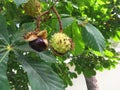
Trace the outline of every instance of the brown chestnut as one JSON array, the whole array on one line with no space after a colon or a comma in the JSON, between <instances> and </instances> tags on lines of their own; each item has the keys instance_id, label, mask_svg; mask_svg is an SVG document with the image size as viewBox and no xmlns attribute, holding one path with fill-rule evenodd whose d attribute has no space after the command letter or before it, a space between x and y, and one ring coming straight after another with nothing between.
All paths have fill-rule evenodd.
<instances>
[{"instance_id":1,"label":"brown chestnut","mask_svg":"<svg viewBox=\"0 0 120 90\"><path fill-rule=\"evenodd\" d=\"M28 41L31 48L39 52L43 51L43 50L47 49L48 45L47 36L47 31L45 30L41 31L37 30L29 32L24 36L25 41Z\"/></svg>"},{"instance_id":2,"label":"brown chestnut","mask_svg":"<svg viewBox=\"0 0 120 90\"><path fill-rule=\"evenodd\" d=\"M48 41L46 39L38 38L34 40L29 42L29 44L31 47L33 49L39 52L43 51L43 50L47 49L48 45Z\"/></svg>"}]
</instances>

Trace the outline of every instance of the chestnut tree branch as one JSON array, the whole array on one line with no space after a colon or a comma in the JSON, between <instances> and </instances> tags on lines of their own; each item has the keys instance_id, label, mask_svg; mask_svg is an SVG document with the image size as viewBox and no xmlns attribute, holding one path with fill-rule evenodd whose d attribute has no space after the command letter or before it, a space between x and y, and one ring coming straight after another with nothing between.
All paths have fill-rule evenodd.
<instances>
[{"instance_id":1,"label":"chestnut tree branch","mask_svg":"<svg viewBox=\"0 0 120 90\"><path fill-rule=\"evenodd\" d=\"M50 13L50 11L48 10L44 12L38 16L36 21L37 27L36 29L39 29L40 27L41 17L45 15Z\"/></svg>"},{"instance_id":2,"label":"chestnut tree branch","mask_svg":"<svg viewBox=\"0 0 120 90\"><path fill-rule=\"evenodd\" d=\"M57 11L55 7L54 8L55 4L60 0L56 0L52 6L51 6L49 10L47 10L39 15L37 18L36 22L37 26L36 25L36 30L39 30L40 26L40 22L45 21L49 18L46 17L46 18L42 20L42 16L49 15L51 10L53 10L53 11L56 15L58 19L60 27L60 32L62 32L62 23L60 19L60 16Z\"/></svg>"},{"instance_id":3,"label":"chestnut tree branch","mask_svg":"<svg viewBox=\"0 0 120 90\"><path fill-rule=\"evenodd\" d=\"M55 7L53 5L52 9L53 11L56 15L57 16L60 28L60 32L62 32L63 31L62 26L62 22L59 14Z\"/></svg>"}]
</instances>

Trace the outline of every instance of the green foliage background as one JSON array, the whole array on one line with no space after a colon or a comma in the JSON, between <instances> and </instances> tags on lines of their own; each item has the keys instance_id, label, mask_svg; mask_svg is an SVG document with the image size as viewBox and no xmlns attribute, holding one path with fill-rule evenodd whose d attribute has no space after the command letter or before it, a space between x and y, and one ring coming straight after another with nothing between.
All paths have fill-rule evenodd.
<instances>
[{"instance_id":1,"label":"green foliage background","mask_svg":"<svg viewBox=\"0 0 120 90\"><path fill-rule=\"evenodd\" d=\"M57 10L60 15L62 22L63 32L73 39L75 45L75 49L62 56L56 56L50 51L52 50L48 50L41 52L37 52L30 48L27 41L26 43L23 38L25 33L35 30L36 26L36 19L37 15L35 16L30 16L25 13L23 6L26 3L31 0L0 0L0 84L1 90L29 90L29 86L34 90L64 90L68 85L72 85L71 78L77 78L77 75L82 73L88 77L95 75L97 70L102 71L105 69L110 69L115 67L119 61L119 56L111 46L111 40L115 42L119 41L120 37L120 1L118 0L62 0L58 0L58 3L55 4L56 0L38 0L41 4L42 10L41 12L51 9L50 8L54 3ZM53 33L59 32L59 25L58 20L53 12L50 12L51 18L40 24L40 30L47 30L48 34L48 41ZM75 67L75 69L72 73L69 69L68 64ZM65 61L66 59L70 59L70 62L66 64Z\"/></svg>"}]
</instances>

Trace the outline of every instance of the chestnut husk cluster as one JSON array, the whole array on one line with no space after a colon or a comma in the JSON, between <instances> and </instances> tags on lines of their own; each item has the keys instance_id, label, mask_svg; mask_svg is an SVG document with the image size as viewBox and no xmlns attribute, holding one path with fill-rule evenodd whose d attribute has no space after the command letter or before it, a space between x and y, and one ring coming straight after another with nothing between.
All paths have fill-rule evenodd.
<instances>
[{"instance_id":1,"label":"chestnut husk cluster","mask_svg":"<svg viewBox=\"0 0 120 90\"><path fill-rule=\"evenodd\" d=\"M39 52L46 50L48 47L47 33L47 31L45 30L41 31L37 30L36 31L28 32L24 37L25 41L28 41L31 48Z\"/></svg>"},{"instance_id":2,"label":"chestnut husk cluster","mask_svg":"<svg viewBox=\"0 0 120 90\"><path fill-rule=\"evenodd\" d=\"M23 4L23 9L25 12L25 14L35 17L33 16L36 16L40 15L42 9L41 4L38 0L29 0L28 2Z\"/></svg>"},{"instance_id":3,"label":"chestnut husk cluster","mask_svg":"<svg viewBox=\"0 0 120 90\"><path fill-rule=\"evenodd\" d=\"M74 48L74 45L72 39L65 34L63 33L56 33L52 35L49 41L49 46L48 44L47 35L47 31L45 30L40 31L36 30L37 31L28 32L24 37L25 40L28 41L31 48L39 52L43 51L47 49L48 49L48 46L52 52L56 55L62 55L66 54L66 53Z\"/></svg>"},{"instance_id":4,"label":"chestnut husk cluster","mask_svg":"<svg viewBox=\"0 0 120 90\"><path fill-rule=\"evenodd\" d=\"M50 47L54 54L59 55L64 55L65 54L72 49L73 49L73 44L72 39L65 34L60 32L61 33L56 33L53 35L52 36L50 40Z\"/></svg>"}]
</instances>

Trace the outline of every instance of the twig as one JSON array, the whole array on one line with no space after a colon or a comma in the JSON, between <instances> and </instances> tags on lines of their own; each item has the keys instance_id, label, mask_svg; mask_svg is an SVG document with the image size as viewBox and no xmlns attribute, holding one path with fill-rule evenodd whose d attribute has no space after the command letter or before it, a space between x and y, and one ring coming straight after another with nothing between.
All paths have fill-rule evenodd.
<instances>
[{"instance_id":1,"label":"twig","mask_svg":"<svg viewBox=\"0 0 120 90\"><path fill-rule=\"evenodd\" d=\"M55 6L55 4L60 0L56 0L50 8L50 9L44 12L37 17L36 23L37 25L36 30L39 30L40 26L40 22L42 21L41 17L50 13L51 9L55 12L56 16L59 17L59 18L58 21L60 22L62 21L60 21L59 20L60 20L60 16L59 15L57 11L54 6ZM60 32L62 32L62 27L61 29L62 25L61 24L60 28Z\"/></svg>"},{"instance_id":2,"label":"twig","mask_svg":"<svg viewBox=\"0 0 120 90\"><path fill-rule=\"evenodd\" d=\"M62 22L59 14L54 6L52 8L53 11L56 15L57 16L60 28L60 32L62 32L63 31L62 26Z\"/></svg>"},{"instance_id":3,"label":"twig","mask_svg":"<svg viewBox=\"0 0 120 90\"><path fill-rule=\"evenodd\" d=\"M36 29L38 30L40 27L40 25L41 17L45 15L45 14L49 14L50 11L48 10L44 12L38 16L36 21L37 27Z\"/></svg>"}]
</instances>

